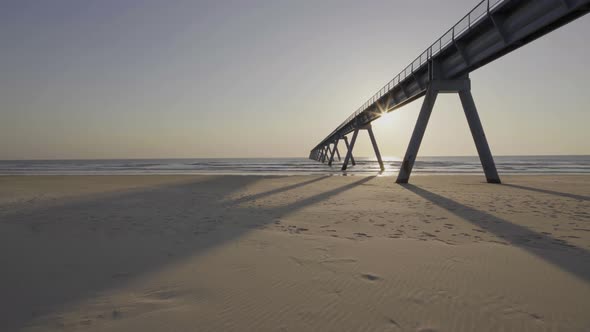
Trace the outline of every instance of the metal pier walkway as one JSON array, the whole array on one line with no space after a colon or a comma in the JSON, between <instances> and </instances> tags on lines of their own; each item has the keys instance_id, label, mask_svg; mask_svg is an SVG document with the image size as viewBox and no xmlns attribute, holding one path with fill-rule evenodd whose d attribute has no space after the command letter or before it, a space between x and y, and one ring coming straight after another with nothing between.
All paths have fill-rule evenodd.
<instances>
[{"instance_id":1,"label":"metal pier walkway","mask_svg":"<svg viewBox=\"0 0 590 332\"><path fill-rule=\"evenodd\" d=\"M331 166L336 154L340 160L338 142L343 139L347 150L342 167L345 171L349 163L355 164L352 153L359 131L367 130L382 171L384 167L370 123L385 113L390 112L424 96L424 101L397 179L397 183L407 183L409 179L428 121L438 93L458 93L488 182L493 183L501 183L470 90L469 73L554 30L590 12L590 0L483 0L440 38L430 46L402 71L352 114L324 139L311 150L309 158L326 163ZM349 143L346 135L353 133Z\"/></svg>"}]
</instances>

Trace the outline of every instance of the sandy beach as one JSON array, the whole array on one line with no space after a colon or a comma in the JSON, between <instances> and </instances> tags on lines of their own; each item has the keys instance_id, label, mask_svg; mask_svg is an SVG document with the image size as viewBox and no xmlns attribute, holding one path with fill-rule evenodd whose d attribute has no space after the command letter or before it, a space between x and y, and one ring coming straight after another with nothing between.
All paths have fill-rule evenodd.
<instances>
[{"instance_id":1,"label":"sandy beach","mask_svg":"<svg viewBox=\"0 0 590 332\"><path fill-rule=\"evenodd\" d=\"M485 184L483 176L414 176L409 185L396 185L392 177L323 176L0 176L0 331L564 331L589 331L590 321L590 176L503 176L504 185Z\"/></svg>"}]
</instances>

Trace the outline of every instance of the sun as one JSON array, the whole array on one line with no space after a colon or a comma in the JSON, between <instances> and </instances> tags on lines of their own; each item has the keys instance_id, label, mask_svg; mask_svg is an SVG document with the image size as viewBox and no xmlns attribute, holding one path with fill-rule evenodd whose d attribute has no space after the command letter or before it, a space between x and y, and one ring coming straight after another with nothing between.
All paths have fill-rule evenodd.
<instances>
[{"instance_id":1,"label":"sun","mask_svg":"<svg viewBox=\"0 0 590 332\"><path fill-rule=\"evenodd\" d=\"M379 118L375 121L375 125L379 127L386 127L392 129L395 127L395 116L393 116L392 112L384 112L382 111Z\"/></svg>"}]
</instances>

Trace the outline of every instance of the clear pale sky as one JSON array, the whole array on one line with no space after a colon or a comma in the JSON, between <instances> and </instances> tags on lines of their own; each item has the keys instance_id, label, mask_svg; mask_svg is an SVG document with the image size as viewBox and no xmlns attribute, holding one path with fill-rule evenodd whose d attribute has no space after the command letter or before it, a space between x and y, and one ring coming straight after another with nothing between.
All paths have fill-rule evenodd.
<instances>
[{"instance_id":1,"label":"clear pale sky","mask_svg":"<svg viewBox=\"0 0 590 332\"><path fill-rule=\"evenodd\" d=\"M141 0L49 1L5 0L0 3L0 159L227 157L274 157L307 156L310 149L478 2L473 0L419 1L248 1ZM590 94L588 90L590 49L590 15L578 20L472 73L472 91L493 153L497 155L524 154L590 154ZM439 96L419 155L473 155L477 154L456 95ZM383 155L403 156L422 101L417 101L375 122L375 133ZM357 155L372 156L368 136L361 132L356 150Z\"/></svg>"}]
</instances>

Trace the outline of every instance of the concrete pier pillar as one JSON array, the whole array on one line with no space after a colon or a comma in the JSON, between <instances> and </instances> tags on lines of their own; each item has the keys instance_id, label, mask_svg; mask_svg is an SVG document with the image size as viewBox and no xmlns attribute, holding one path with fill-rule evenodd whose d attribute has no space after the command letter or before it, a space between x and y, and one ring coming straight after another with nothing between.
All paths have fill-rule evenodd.
<instances>
[{"instance_id":1,"label":"concrete pier pillar","mask_svg":"<svg viewBox=\"0 0 590 332\"><path fill-rule=\"evenodd\" d=\"M424 99L412 136L402 163L400 169L396 182L399 183L407 183L411 174L431 113L437 97L438 93L458 93L460 98L463 109L466 116L473 139L488 183L501 183L479 116L471 92L470 79L466 77L458 80L435 80L431 81L425 95Z\"/></svg>"},{"instance_id":2,"label":"concrete pier pillar","mask_svg":"<svg viewBox=\"0 0 590 332\"><path fill-rule=\"evenodd\" d=\"M377 160L380 166L381 171L384 171L385 168L384 167L380 152L379 151L376 141L375 137L372 130L372 126L369 124L366 129L368 132L373 148L377 158Z\"/></svg>"},{"instance_id":3,"label":"concrete pier pillar","mask_svg":"<svg viewBox=\"0 0 590 332\"><path fill-rule=\"evenodd\" d=\"M432 89L428 89L425 96L413 133L402 163L400 169L396 182L399 183L407 183L409 179L417 154L426 129L438 92L437 90Z\"/></svg>"},{"instance_id":4,"label":"concrete pier pillar","mask_svg":"<svg viewBox=\"0 0 590 332\"><path fill-rule=\"evenodd\" d=\"M459 96L468 122L471 133L473 137L484 172L488 183L501 183L484 131L470 90L459 91Z\"/></svg>"},{"instance_id":5,"label":"concrete pier pillar","mask_svg":"<svg viewBox=\"0 0 590 332\"><path fill-rule=\"evenodd\" d=\"M343 164L341 170L343 171L347 169L347 166L349 162L352 158L352 153L358 134L359 130L358 128L354 130L353 135L351 139L350 145L346 144L348 145L348 150ZM347 143L347 141L345 138L345 142Z\"/></svg>"},{"instance_id":6,"label":"concrete pier pillar","mask_svg":"<svg viewBox=\"0 0 590 332\"><path fill-rule=\"evenodd\" d=\"M332 144L334 144L333 148L331 152L330 158L328 164L330 166L332 165L336 151L337 151L337 145L339 140L337 140Z\"/></svg>"},{"instance_id":7,"label":"concrete pier pillar","mask_svg":"<svg viewBox=\"0 0 590 332\"><path fill-rule=\"evenodd\" d=\"M347 151L351 151L351 149L349 145L348 139L345 135L343 138L347 149ZM353 166L356 165L355 160L353 156L352 152L350 152L350 161Z\"/></svg>"}]
</instances>

